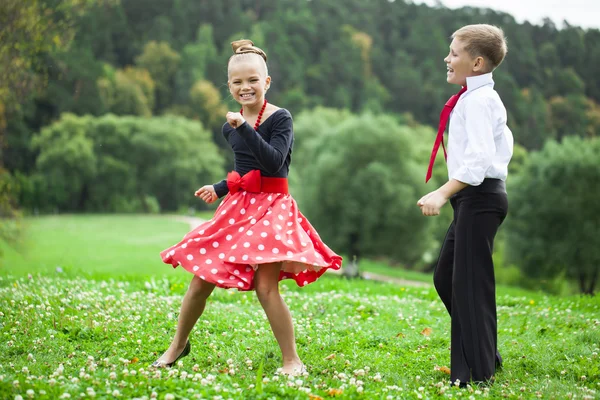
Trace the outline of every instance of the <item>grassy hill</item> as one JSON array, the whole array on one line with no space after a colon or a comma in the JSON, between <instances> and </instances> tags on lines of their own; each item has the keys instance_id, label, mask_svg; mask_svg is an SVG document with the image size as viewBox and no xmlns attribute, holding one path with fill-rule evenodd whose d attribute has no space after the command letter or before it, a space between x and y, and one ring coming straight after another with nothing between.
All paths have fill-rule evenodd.
<instances>
[{"instance_id":1,"label":"grassy hill","mask_svg":"<svg viewBox=\"0 0 600 400\"><path fill-rule=\"evenodd\" d=\"M165 216L84 216L40 217L26 220L28 234L17 251L6 249L0 273L0 398L145 398L232 398L236 399L261 398L363 398L367 399L442 398L597 398L600 387L600 297L557 297L506 288L498 288L499 347L506 361L503 369L497 373L495 386L464 389L449 388L449 376L439 369L449 365L449 318L433 287L413 287L327 276L302 289L287 281L280 285L294 317L300 355L308 367L309 375L289 380L275 374L280 364L279 351L254 293L219 290L210 298L207 311L191 335L192 353L177 368L155 372L147 368L167 346L175 327L180 302L190 277L188 273L161 263L157 252L180 239L188 227Z\"/></svg>"}]
</instances>

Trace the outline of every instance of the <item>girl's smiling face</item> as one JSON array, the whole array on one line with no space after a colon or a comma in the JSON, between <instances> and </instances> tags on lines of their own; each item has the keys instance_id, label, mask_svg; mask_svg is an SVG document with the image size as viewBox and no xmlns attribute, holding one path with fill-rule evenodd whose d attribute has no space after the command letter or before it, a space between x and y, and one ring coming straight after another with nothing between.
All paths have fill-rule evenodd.
<instances>
[{"instance_id":1,"label":"girl's smiling face","mask_svg":"<svg viewBox=\"0 0 600 400\"><path fill-rule=\"evenodd\" d=\"M229 77L228 81L228 85L231 95L237 102L243 106L251 106L261 104L264 100L264 96L270 84L271 78L266 75L266 70L265 66L261 64L260 60L253 57L240 60L233 60L230 64L228 70Z\"/></svg>"}]
</instances>

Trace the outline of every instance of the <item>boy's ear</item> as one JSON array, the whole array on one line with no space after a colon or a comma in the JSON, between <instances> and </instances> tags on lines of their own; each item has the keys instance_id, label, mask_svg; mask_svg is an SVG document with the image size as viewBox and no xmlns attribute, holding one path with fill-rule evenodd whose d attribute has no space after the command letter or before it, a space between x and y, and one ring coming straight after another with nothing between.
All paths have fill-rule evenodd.
<instances>
[{"instance_id":1,"label":"boy's ear","mask_svg":"<svg viewBox=\"0 0 600 400\"><path fill-rule=\"evenodd\" d=\"M476 72L483 72L485 69L485 60L482 56L478 56L475 60L473 66L473 71Z\"/></svg>"}]
</instances>

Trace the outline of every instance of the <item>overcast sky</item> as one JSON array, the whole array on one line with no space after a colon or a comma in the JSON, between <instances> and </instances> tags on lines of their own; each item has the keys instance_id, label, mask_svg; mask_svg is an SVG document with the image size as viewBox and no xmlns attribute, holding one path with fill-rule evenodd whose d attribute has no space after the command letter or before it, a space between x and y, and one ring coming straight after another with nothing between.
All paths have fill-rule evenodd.
<instances>
[{"instance_id":1,"label":"overcast sky","mask_svg":"<svg viewBox=\"0 0 600 400\"><path fill-rule=\"evenodd\" d=\"M514 16L518 22L523 22L526 20L532 23L540 24L544 17L549 17L559 28L563 26L562 21L567 20L571 25L580 26L584 28L591 28L600 29L600 1L596 0L483 0L440 0L446 7L453 8L457 8L465 6L470 6L488 8L506 12ZM436 0L412 0L416 3L425 3L432 5L436 3Z\"/></svg>"}]
</instances>

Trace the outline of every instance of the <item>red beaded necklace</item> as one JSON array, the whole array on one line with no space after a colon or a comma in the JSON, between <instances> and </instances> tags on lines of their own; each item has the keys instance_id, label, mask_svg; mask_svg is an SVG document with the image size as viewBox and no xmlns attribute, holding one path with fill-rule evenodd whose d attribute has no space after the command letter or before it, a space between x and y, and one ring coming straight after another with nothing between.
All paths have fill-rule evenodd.
<instances>
[{"instance_id":1,"label":"red beaded necklace","mask_svg":"<svg viewBox=\"0 0 600 400\"><path fill-rule=\"evenodd\" d=\"M263 114L267 104L267 99L265 99L262 107L260 111L259 112L256 122L254 126L254 130L257 131L261 121L262 117ZM240 109L240 113L243 117L243 106L241 110Z\"/></svg>"}]
</instances>

